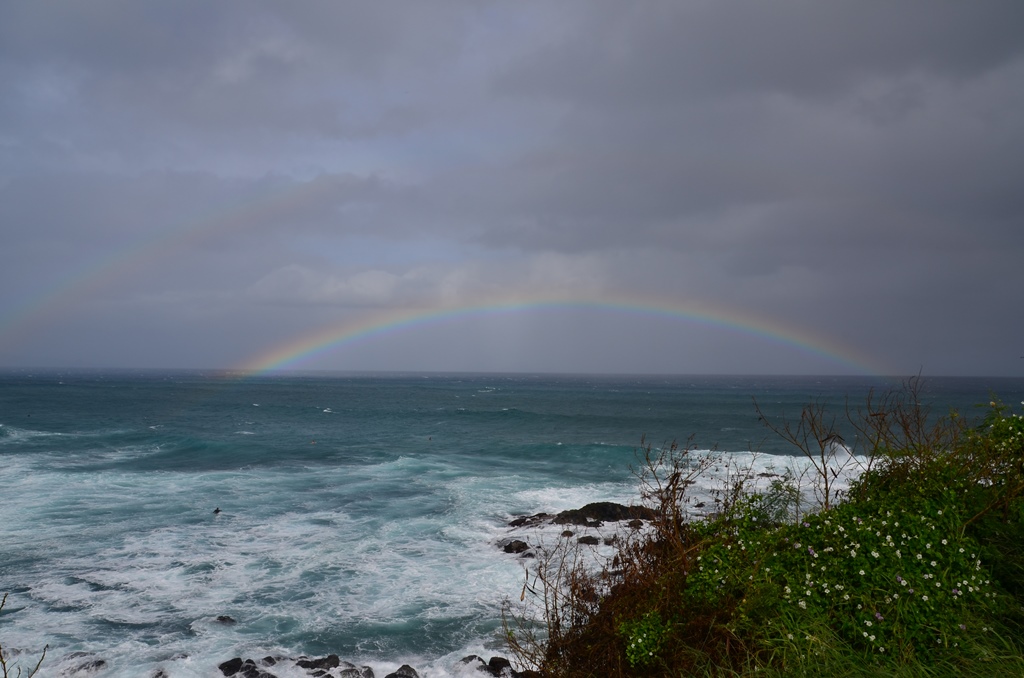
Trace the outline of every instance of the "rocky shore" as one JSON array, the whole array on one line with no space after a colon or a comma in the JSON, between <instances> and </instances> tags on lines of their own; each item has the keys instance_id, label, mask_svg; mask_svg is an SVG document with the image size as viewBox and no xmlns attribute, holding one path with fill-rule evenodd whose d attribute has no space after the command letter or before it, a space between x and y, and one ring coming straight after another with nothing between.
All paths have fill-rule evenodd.
<instances>
[{"instance_id":1,"label":"rocky shore","mask_svg":"<svg viewBox=\"0 0 1024 678\"><path fill-rule=\"evenodd\" d=\"M641 529L645 523L654 519L655 513L652 509L641 506L628 506L611 502L595 502L578 509L571 509L555 514L541 513L516 517L507 525L511 528L541 528L547 526L559 525L567 527L561 533L561 537L569 539L574 538L581 544L595 546L601 544L610 545L614 543L623 521L629 529ZM536 545L532 545L524 539L511 535L498 541L496 545L507 553L517 554L525 558L534 557ZM568 527L591 529L604 527L608 523L618 523L612 533L601 537L591 534L579 534Z\"/></svg>"},{"instance_id":2,"label":"rocky shore","mask_svg":"<svg viewBox=\"0 0 1024 678\"><path fill-rule=\"evenodd\" d=\"M307 675L313 678L375 678L374 670L367 666L359 666L340 659L337 655L332 654L324 657L316 658L305 657L289 658L268 656L258 660L236 657L219 665L220 672L227 678L278 678L272 671L276 668L295 668L304 669ZM533 671L516 672L508 660L502 657L492 657L486 662L478 655L471 655L459 660L463 667L474 669L482 676L491 676L503 678L539 678L540 674ZM383 678L420 678L417 670L407 664L388 674ZM161 674L157 674L154 678L161 678Z\"/></svg>"},{"instance_id":3,"label":"rocky shore","mask_svg":"<svg viewBox=\"0 0 1024 678\"><path fill-rule=\"evenodd\" d=\"M582 545L612 545L622 529L640 529L655 517L655 511L643 506L630 506L609 502L597 502L555 514L542 513L518 516L507 524L519 536L509 536L498 541L497 546L506 552L526 558L534 557L537 545L531 545L521 531L529 528L564 527L559 536L566 539L574 538ZM280 672L295 675L297 669L314 678L377 678L372 668L343 660L337 655L332 654L322 657L299 656L295 657L267 656L260 658L235 657L218 665L219 672L227 678L277 678ZM486 660L476 655L470 655L460 660L458 668L460 674L475 670L481 677L490 676L505 678L529 678L540 677L535 671L516 671L506 658L498 656ZM60 672L62 676L88 676L100 673L107 668L107 662L98 656L79 652L65 658L74 660ZM419 678L420 674L411 666L405 664L381 678ZM584 532L604 527L609 523L614 523L610 532L600 537ZM228 615L221 615L214 620L220 624L232 625L237 621ZM146 678L170 678L165 669L158 669Z\"/></svg>"}]
</instances>

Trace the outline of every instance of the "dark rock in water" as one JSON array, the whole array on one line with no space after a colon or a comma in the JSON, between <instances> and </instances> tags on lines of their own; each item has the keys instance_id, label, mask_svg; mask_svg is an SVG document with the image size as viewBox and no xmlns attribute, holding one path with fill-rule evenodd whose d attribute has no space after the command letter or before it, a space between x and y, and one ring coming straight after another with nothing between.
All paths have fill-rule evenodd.
<instances>
[{"instance_id":1,"label":"dark rock in water","mask_svg":"<svg viewBox=\"0 0 1024 678\"><path fill-rule=\"evenodd\" d=\"M587 545L597 545L601 542L597 537L590 535L585 535L578 538L577 543Z\"/></svg>"},{"instance_id":2,"label":"dark rock in water","mask_svg":"<svg viewBox=\"0 0 1024 678\"><path fill-rule=\"evenodd\" d=\"M608 537L603 539L603 543L607 546L612 546L618 542L617 536Z\"/></svg>"},{"instance_id":3,"label":"dark rock in water","mask_svg":"<svg viewBox=\"0 0 1024 678\"><path fill-rule=\"evenodd\" d=\"M385 678L419 678L419 676L415 669L408 665L403 665L393 673L387 675Z\"/></svg>"},{"instance_id":4,"label":"dark rock in water","mask_svg":"<svg viewBox=\"0 0 1024 678\"><path fill-rule=\"evenodd\" d=\"M226 676L231 676L237 673L240 669L243 663L243 659L237 657L222 663L218 666L219 670Z\"/></svg>"},{"instance_id":5,"label":"dark rock in water","mask_svg":"<svg viewBox=\"0 0 1024 678\"><path fill-rule=\"evenodd\" d=\"M242 660L236 658L222 664L218 667L226 677L234 675L244 678L277 678L274 674L269 673L257 667L255 662L251 659Z\"/></svg>"},{"instance_id":6,"label":"dark rock in water","mask_svg":"<svg viewBox=\"0 0 1024 678\"><path fill-rule=\"evenodd\" d=\"M503 657L494 656L488 661L488 667L491 673L496 676L500 676L503 672L514 673L510 661Z\"/></svg>"},{"instance_id":7,"label":"dark rock in water","mask_svg":"<svg viewBox=\"0 0 1024 678\"><path fill-rule=\"evenodd\" d=\"M105 660L97 658L89 658L79 662L61 671L61 676L82 676L100 671L108 665ZM81 659L85 657L92 657L87 653L73 653L67 656L68 659Z\"/></svg>"},{"instance_id":8,"label":"dark rock in water","mask_svg":"<svg viewBox=\"0 0 1024 678\"><path fill-rule=\"evenodd\" d=\"M296 661L296 665L302 668L309 669L331 669L339 666L341 662L337 655L332 654L319 659L301 659Z\"/></svg>"},{"instance_id":9,"label":"dark rock in water","mask_svg":"<svg viewBox=\"0 0 1024 678\"><path fill-rule=\"evenodd\" d=\"M357 667L353 664L339 659L337 655L332 654L320 658L304 656L293 658L277 656L267 656L258 661L264 666L283 666L287 663L293 662L296 667L304 669L308 675L314 678L374 678L374 671L368 666ZM277 678L274 674L258 667L253 659L242 659L236 657L217 666L224 676L235 676L241 678ZM402 678L414 678L414 674L397 674Z\"/></svg>"},{"instance_id":10,"label":"dark rock in water","mask_svg":"<svg viewBox=\"0 0 1024 678\"><path fill-rule=\"evenodd\" d=\"M374 673L370 667L364 666L358 668L354 667L342 669L337 675L341 678L374 678Z\"/></svg>"},{"instance_id":11,"label":"dark rock in water","mask_svg":"<svg viewBox=\"0 0 1024 678\"><path fill-rule=\"evenodd\" d=\"M272 674L264 671L256 666L255 662L251 659L243 660L237 657L220 664L218 667L224 676L240 676L243 678L277 678Z\"/></svg>"},{"instance_id":12,"label":"dark rock in water","mask_svg":"<svg viewBox=\"0 0 1024 678\"><path fill-rule=\"evenodd\" d=\"M220 615L216 617L216 621L219 623L231 625L237 623L235 619L230 616L226 615Z\"/></svg>"},{"instance_id":13,"label":"dark rock in water","mask_svg":"<svg viewBox=\"0 0 1024 678\"><path fill-rule=\"evenodd\" d=\"M509 523L509 527L514 527L533 526L541 524L545 522L552 517L550 514L544 513L540 513L530 516L521 516L513 520Z\"/></svg>"},{"instance_id":14,"label":"dark rock in water","mask_svg":"<svg viewBox=\"0 0 1024 678\"><path fill-rule=\"evenodd\" d=\"M529 544L524 541L517 539L504 539L499 542L499 546L503 549L505 553L509 553L518 554L523 553L530 548Z\"/></svg>"},{"instance_id":15,"label":"dark rock in water","mask_svg":"<svg viewBox=\"0 0 1024 678\"><path fill-rule=\"evenodd\" d=\"M521 674L513 669L511 664L506 658L497 656L491 658L489 662L485 662L482 658L476 655L470 655L460 660L461 664L473 665L476 670L489 675L497 677L505 676L513 678L517 678L526 674Z\"/></svg>"},{"instance_id":16,"label":"dark rock in water","mask_svg":"<svg viewBox=\"0 0 1024 678\"><path fill-rule=\"evenodd\" d=\"M150 678L170 678L166 671L162 669L158 669L152 674Z\"/></svg>"},{"instance_id":17,"label":"dark rock in water","mask_svg":"<svg viewBox=\"0 0 1024 678\"><path fill-rule=\"evenodd\" d=\"M562 537L566 538L570 538L574 536L574 532L570 530L564 530L561 534Z\"/></svg>"},{"instance_id":18,"label":"dark rock in water","mask_svg":"<svg viewBox=\"0 0 1024 678\"><path fill-rule=\"evenodd\" d=\"M557 524L573 524L599 527L602 522L606 522L637 519L652 520L656 515L652 509L641 506L627 506L611 502L595 502L578 509L573 509L561 512L551 521Z\"/></svg>"},{"instance_id":19,"label":"dark rock in water","mask_svg":"<svg viewBox=\"0 0 1024 678\"><path fill-rule=\"evenodd\" d=\"M639 529L643 527L643 521L639 519L634 519L627 522L627 526L632 529Z\"/></svg>"}]
</instances>

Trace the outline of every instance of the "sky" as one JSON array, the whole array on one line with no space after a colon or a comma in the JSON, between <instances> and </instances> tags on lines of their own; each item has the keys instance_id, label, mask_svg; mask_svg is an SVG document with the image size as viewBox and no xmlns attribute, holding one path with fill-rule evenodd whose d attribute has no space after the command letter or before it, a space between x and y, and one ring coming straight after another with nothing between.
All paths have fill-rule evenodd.
<instances>
[{"instance_id":1,"label":"sky","mask_svg":"<svg viewBox=\"0 0 1024 678\"><path fill-rule=\"evenodd\" d=\"M637 373L1024 375L1024 2L750 0L433 2L50 0L0 5L0 368L155 368Z\"/></svg>"}]
</instances>

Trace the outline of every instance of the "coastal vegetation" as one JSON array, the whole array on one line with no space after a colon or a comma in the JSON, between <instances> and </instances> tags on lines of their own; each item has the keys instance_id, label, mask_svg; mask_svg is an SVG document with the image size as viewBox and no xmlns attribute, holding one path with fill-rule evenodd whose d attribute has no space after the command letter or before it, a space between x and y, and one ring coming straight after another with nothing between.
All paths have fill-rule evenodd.
<instances>
[{"instance_id":1,"label":"coastal vegetation","mask_svg":"<svg viewBox=\"0 0 1024 678\"><path fill-rule=\"evenodd\" d=\"M742 469L731 469L703 511L695 511L691 488L722 459L673 445L658 449L642 444L636 471L644 503L656 511L650 529L620 539L615 556L598 568L588 565L578 545L563 542L538 559L519 597L506 605L505 631L511 650L522 665L550 676L969 676L1024 675L1024 417L992 398L980 423L954 411L940 416L923 405L919 380L909 380L903 387L833 416L825 403L810 403L795 420L773 418L758 410L769 429L794 445L809 462L811 478L782 474L767 480Z\"/></svg>"}]
</instances>

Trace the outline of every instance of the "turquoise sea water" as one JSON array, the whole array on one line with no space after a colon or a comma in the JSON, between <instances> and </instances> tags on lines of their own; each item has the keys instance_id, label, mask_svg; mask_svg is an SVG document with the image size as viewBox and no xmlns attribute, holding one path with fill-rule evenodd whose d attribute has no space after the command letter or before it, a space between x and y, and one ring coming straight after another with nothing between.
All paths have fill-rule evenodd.
<instances>
[{"instance_id":1,"label":"turquoise sea water","mask_svg":"<svg viewBox=\"0 0 1024 678\"><path fill-rule=\"evenodd\" d=\"M636 502L638 487L630 469L641 435L656 445L694 435L693 446L740 456L760 450L759 465L785 464L795 452L770 436L758 420L753 398L768 416L795 415L811 399L859 404L870 388L885 389L891 381L849 377L608 377L509 375L305 375L243 378L201 373L69 372L0 373L0 593L11 593L0 620L0 644L25 660L50 645L41 676L62 675L82 652L105 661L100 676L214 676L217 664L232 657L334 653L386 673L406 662L433 676L456 675L455 662L465 654L498 654L501 600L520 594L524 561L495 547L513 516L575 508L592 501ZM994 392L1011 404L1024 400L1024 379L925 379L924 399L942 413L952 406L968 412ZM230 615L235 624L217 623L219 615Z\"/></svg>"}]
</instances>

